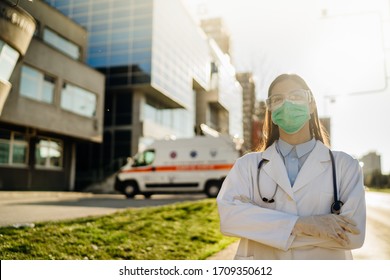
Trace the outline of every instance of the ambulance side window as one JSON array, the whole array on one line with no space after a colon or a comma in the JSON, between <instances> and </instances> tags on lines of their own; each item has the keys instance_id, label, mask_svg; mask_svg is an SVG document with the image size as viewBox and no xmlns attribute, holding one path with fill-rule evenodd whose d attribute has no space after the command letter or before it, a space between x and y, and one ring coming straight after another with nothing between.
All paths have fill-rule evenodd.
<instances>
[{"instance_id":1,"label":"ambulance side window","mask_svg":"<svg viewBox=\"0 0 390 280\"><path fill-rule=\"evenodd\" d=\"M154 160L155 156L155 151L153 150L147 150L143 152L138 154L134 159L133 167L144 166L146 166L152 164Z\"/></svg>"},{"instance_id":2,"label":"ambulance side window","mask_svg":"<svg viewBox=\"0 0 390 280\"><path fill-rule=\"evenodd\" d=\"M145 151L145 165L149 165L153 163L155 156L155 151L153 150L147 150L149 151Z\"/></svg>"}]
</instances>

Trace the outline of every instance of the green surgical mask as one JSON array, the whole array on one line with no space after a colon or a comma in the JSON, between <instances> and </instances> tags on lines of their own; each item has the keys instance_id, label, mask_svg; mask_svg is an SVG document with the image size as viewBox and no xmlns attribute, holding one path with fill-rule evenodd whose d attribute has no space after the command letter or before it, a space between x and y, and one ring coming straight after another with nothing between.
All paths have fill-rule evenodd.
<instances>
[{"instance_id":1,"label":"green surgical mask","mask_svg":"<svg viewBox=\"0 0 390 280\"><path fill-rule=\"evenodd\" d=\"M291 102L286 100L282 106L272 111L272 119L273 123L277 125L287 133L289 134L293 134L297 132L302 129L305 124L310 118L309 108L308 104L295 104Z\"/></svg>"}]
</instances>

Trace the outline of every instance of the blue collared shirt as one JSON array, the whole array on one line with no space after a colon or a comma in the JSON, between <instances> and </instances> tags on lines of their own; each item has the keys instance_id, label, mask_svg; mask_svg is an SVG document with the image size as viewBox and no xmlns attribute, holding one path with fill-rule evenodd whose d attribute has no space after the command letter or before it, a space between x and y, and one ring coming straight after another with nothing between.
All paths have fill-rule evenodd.
<instances>
[{"instance_id":1,"label":"blue collared shirt","mask_svg":"<svg viewBox=\"0 0 390 280\"><path fill-rule=\"evenodd\" d=\"M308 157L310 153L314 148L316 144L316 141L313 137L310 141L294 146L289 144L286 142L280 139L276 142L276 147L284 162L287 170L288 176L290 180L291 186L293 186L298 175L299 171Z\"/></svg>"}]
</instances>

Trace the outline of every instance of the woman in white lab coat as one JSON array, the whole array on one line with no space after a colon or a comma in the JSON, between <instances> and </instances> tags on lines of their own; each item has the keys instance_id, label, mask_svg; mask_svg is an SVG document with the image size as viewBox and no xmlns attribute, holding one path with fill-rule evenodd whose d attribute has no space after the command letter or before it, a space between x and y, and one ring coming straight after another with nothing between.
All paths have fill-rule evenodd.
<instances>
[{"instance_id":1,"label":"woman in white lab coat","mask_svg":"<svg viewBox=\"0 0 390 280\"><path fill-rule=\"evenodd\" d=\"M222 233L241 238L235 259L352 259L351 250L361 247L364 241L366 217L365 198L361 168L358 161L345 153L329 150L327 136L319 121L314 98L306 82L296 74L284 74L279 76L271 83L268 93L266 117L263 132L265 138L260 152L249 153L239 158L225 180L217 199ZM335 200L340 202L335 208L334 215L330 209ZM337 189L334 194L334 185Z\"/></svg>"}]
</instances>

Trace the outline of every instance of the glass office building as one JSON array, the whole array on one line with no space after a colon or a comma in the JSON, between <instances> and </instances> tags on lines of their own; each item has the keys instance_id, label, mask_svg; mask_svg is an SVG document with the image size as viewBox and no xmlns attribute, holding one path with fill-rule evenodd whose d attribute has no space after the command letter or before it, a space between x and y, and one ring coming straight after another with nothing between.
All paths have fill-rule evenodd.
<instances>
[{"instance_id":1,"label":"glass office building","mask_svg":"<svg viewBox=\"0 0 390 280\"><path fill-rule=\"evenodd\" d=\"M160 138L164 134L173 134L178 137L192 136L194 129L195 102L194 81L204 89L208 87L210 68L210 57L207 39L204 34L190 16L180 0L168 0L162 1L146 0L45 0L53 6L88 30L88 37L89 51L87 55L87 61L89 65L102 71L107 76L106 112L106 126L118 126L131 125L135 127L135 120L142 122L142 131L136 132L133 128L131 133L137 135L127 136L133 139L140 139L152 137L148 131L154 131ZM135 116L134 108L138 102L134 97L134 91L141 92L142 96L139 106L139 116ZM131 107L127 108L124 103L132 103ZM138 151L125 151L133 153Z\"/></svg>"},{"instance_id":2,"label":"glass office building","mask_svg":"<svg viewBox=\"0 0 390 280\"><path fill-rule=\"evenodd\" d=\"M87 56L87 63L106 75L105 113L105 126L103 154L100 158L108 171L114 171L125 162L128 156L132 155L150 143L153 139L174 136L179 138L193 136L196 123L196 97L200 94L207 94L210 83L212 55L207 37L186 9L181 0L44 0L48 3L87 29L89 50ZM227 101L227 98L224 102L228 111L236 107L240 110L231 114L237 117L241 115L240 98L238 106L236 100ZM242 134L240 128L235 127L236 121L229 124L233 130L232 134ZM234 98L232 94L225 95Z\"/></svg>"},{"instance_id":3,"label":"glass office building","mask_svg":"<svg viewBox=\"0 0 390 280\"><path fill-rule=\"evenodd\" d=\"M209 52L207 42L197 26L190 17L181 2L176 0L159 1L145 0L48 0L46 1L87 29L89 33L89 51L87 55L87 63L95 68L109 69L114 71L107 72L109 84L112 88L128 85L149 85L157 91L154 95L164 95L164 97L154 99L163 99L168 101L158 107L167 107L182 108L189 113L186 117L189 123L175 124L170 124L179 135L184 132L188 136L192 133L193 113L194 109L192 80L194 79L202 86L207 88L209 73ZM153 116L150 107L153 102L146 101L146 119ZM120 68L126 66L126 70Z\"/></svg>"}]
</instances>

